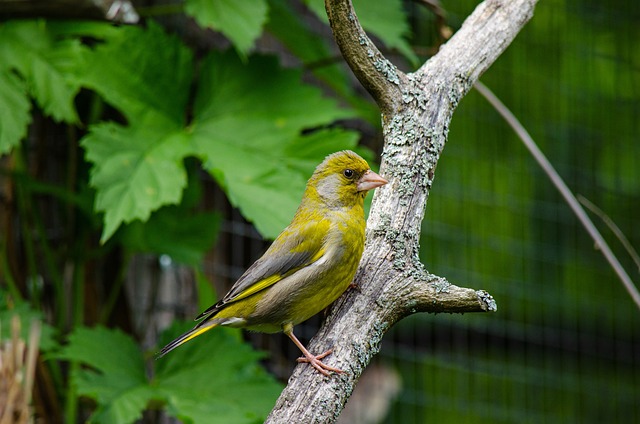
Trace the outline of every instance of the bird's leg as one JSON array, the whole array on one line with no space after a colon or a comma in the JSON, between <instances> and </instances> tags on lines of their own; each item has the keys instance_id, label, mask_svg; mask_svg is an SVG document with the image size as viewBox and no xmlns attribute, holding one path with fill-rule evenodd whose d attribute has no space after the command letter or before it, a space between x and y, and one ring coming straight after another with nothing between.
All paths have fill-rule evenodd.
<instances>
[{"instance_id":1,"label":"bird's leg","mask_svg":"<svg viewBox=\"0 0 640 424\"><path fill-rule=\"evenodd\" d=\"M302 352L304 356L297 359L298 362L306 362L313 366L318 371L325 376L329 376L330 372L341 373L345 371L324 364L321 360L322 359L334 351L331 349L317 356L310 353L293 333L293 326L287 325L284 330L284 332Z\"/></svg>"}]
</instances>

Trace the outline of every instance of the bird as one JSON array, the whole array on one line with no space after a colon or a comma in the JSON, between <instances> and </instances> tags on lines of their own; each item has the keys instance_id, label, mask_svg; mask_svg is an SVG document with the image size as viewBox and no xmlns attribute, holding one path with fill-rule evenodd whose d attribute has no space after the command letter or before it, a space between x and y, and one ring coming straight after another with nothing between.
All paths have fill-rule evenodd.
<instances>
[{"instance_id":1,"label":"bird","mask_svg":"<svg viewBox=\"0 0 640 424\"><path fill-rule=\"evenodd\" d=\"M310 353L294 334L293 327L324 310L351 286L364 249L365 235L364 200L368 192L389 182L370 169L368 163L354 151L344 150L329 155L317 167L308 181L300 204L291 222L277 237L263 255L244 272L223 298L200 314L195 320L200 321L195 327L163 347L157 355L161 357L187 342L218 326L236 327L266 333L284 332L303 354L297 361L308 363L324 376L344 371L321 362L333 349L317 355Z\"/></svg>"}]
</instances>

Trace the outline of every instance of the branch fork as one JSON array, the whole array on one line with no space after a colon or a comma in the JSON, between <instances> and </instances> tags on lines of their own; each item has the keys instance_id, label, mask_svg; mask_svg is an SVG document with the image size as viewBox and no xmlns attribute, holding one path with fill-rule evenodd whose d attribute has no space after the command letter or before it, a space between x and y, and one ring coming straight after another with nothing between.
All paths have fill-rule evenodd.
<instances>
[{"instance_id":1,"label":"branch fork","mask_svg":"<svg viewBox=\"0 0 640 424\"><path fill-rule=\"evenodd\" d=\"M350 0L324 0L334 36L345 60L361 83L371 94L381 110L384 143L380 172L390 183L376 190L367 224L367 242L354 282L361 289L349 291L335 302L324 324L308 346L310 352L334 351L324 360L346 373L323 376L307 365L297 367L265 423L334 423L361 375L379 349L384 334L400 319L417 312L484 312L497 310L495 300L485 291L455 286L442 277L429 273L418 258L420 231L429 192L433 183L436 166L445 145L452 115L459 102L471 89L480 76L501 54L531 17L537 0L486 0L478 6L452 38L429 60L414 73L404 74L383 56L361 27Z\"/></svg>"}]
</instances>

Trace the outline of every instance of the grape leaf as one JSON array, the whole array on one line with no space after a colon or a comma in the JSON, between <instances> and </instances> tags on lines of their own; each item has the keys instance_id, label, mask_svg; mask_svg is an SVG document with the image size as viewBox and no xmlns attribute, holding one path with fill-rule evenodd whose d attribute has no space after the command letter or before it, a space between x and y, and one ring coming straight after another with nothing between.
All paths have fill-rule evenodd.
<instances>
[{"instance_id":1,"label":"grape leaf","mask_svg":"<svg viewBox=\"0 0 640 424\"><path fill-rule=\"evenodd\" d=\"M16 21L7 21L0 26L0 68L5 72L10 69L15 71L26 81L28 90L45 112L56 120L77 123L78 119L73 101L80 88L78 73L87 49L76 39L54 37L49 30L46 21Z\"/></svg>"},{"instance_id":2,"label":"grape leaf","mask_svg":"<svg viewBox=\"0 0 640 424\"><path fill-rule=\"evenodd\" d=\"M47 21L9 21L0 25L0 108L3 112L0 122L0 154L7 152L19 142L27 133L27 126L31 120L29 96L33 97L44 112L58 121L77 123L78 119L74 104L74 99L80 88L80 81L78 77L87 49L76 39L66 38L51 31Z\"/></svg>"},{"instance_id":3,"label":"grape leaf","mask_svg":"<svg viewBox=\"0 0 640 424\"><path fill-rule=\"evenodd\" d=\"M97 189L95 208L105 213L102 241L108 239L120 225L138 219L145 222L152 212L162 206L179 203L186 181L183 158L192 155L202 159L205 167L225 190L232 203L242 210L243 215L254 222L264 236L273 237L288 223L299 201L306 181L325 155L336 150L355 147L357 134L336 130L319 131L314 137L300 134L351 116L354 112L339 108L334 100L323 97L320 89L300 83L301 71L280 69L275 57L255 56L244 62L232 52L210 54L201 65L192 122L186 128L183 116L186 109L190 55L180 53L184 47L152 25L147 31L133 27L120 41L114 37L97 49L96 63L103 63L108 59L116 64L87 72L87 84L103 95L107 101L120 109L129 121L129 127L114 123L95 124L82 142L88 160L94 163L90 184ZM305 145L316 143L324 147L315 149L315 154L306 158L308 166L304 170L295 166ZM158 74L157 70L168 67L175 71ZM121 82L122 75L129 75L129 81ZM162 53L154 55L161 45Z\"/></svg>"},{"instance_id":4,"label":"grape leaf","mask_svg":"<svg viewBox=\"0 0 640 424\"><path fill-rule=\"evenodd\" d=\"M79 327L69 337L68 343L55 357L68 360L78 361L91 367L76 370L71 377L79 394L94 399L99 404L90 421L98 423L126 423L133 422L140 417L147 404L156 395L148 386L142 354L134 340L120 330L112 330L101 327L90 328Z\"/></svg>"},{"instance_id":5,"label":"grape leaf","mask_svg":"<svg viewBox=\"0 0 640 424\"><path fill-rule=\"evenodd\" d=\"M154 383L167 398L167 409L170 414L182 419L188 418L196 424L205 423L233 423L245 424L263 422L280 392L282 387L258 365L257 361L263 357L262 353L252 350L249 345L240 341L236 336L238 330L216 328L204 335L184 345L157 361L157 373ZM173 326L165 333L171 337L160 339L164 344L193 325L190 323Z\"/></svg>"},{"instance_id":6,"label":"grape leaf","mask_svg":"<svg viewBox=\"0 0 640 424\"><path fill-rule=\"evenodd\" d=\"M149 252L168 255L174 260L181 263L196 266L202 263L203 256L215 242L221 223L221 215L217 212L199 212L196 208L200 203L202 196L202 185L199 166L193 161L186 167L190 170L188 187L184 190L180 204L175 206L165 206L154 212L146 222L136 220L123 228L119 235L119 241L125 245L127 249L139 252Z\"/></svg>"},{"instance_id":7,"label":"grape leaf","mask_svg":"<svg viewBox=\"0 0 640 424\"><path fill-rule=\"evenodd\" d=\"M221 222L221 216L218 212L202 213L192 213L186 208L179 206L166 206L153 213L147 222L135 221L125 228L121 240L129 249L142 252L150 252L169 255L173 260L186 264L195 266L200 264L206 251L214 244Z\"/></svg>"},{"instance_id":8,"label":"grape leaf","mask_svg":"<svg viewBox=\"0 0 640 424\"><path fill-rule=\"evenodd\" d=\"M187 0L185 6L185 12L196 20L200 26L222 32L233 44L244 58L260 34L267 17L268 7L266 0L244 0L240 2L236 0Z\"/></svg>"},{"instance_id":9,"label":"grape leaf","mask_svg":"<svg viewBox=\"0 0 640 424\"><path fill-rule=\"evenodd\" d=\"M27 127L31 120L30 111L31 106L24 83L14 74L0 70L0 108L3 112L0 118L0 155L8 152L19 143L21 139L25 137L27 132Z\"/></svg>"},{"instance_id":10,"label":"grape leaf","mask_svg":"<svg viewBox=\"0 0 640 424\"><path fill-rule=\"evenodd\" d=\"M150 24L148 29L125 26L117 36L111 36L108 41L98 47L88 60L84 84L102 95L106 101L119 109L129 121L129 126L112 123L102 123L92 126L89 133L81 142L86 151L86 158L93 163L90 182L96 190L95 209L105 213L102 241L107 240L123 222L127 223L137 219L146 221L153 211L164 205L179 203L187 181L183 160L190 150L188 137L183 133L186 107L191 79L191 53L174 37L168 36L155 24Z\"/></svg>"},{"instance_id":11,"label":"grape leaf","mask_svg":"<svg viewBox=\"0 0 640 424\"><path fill-rule=\"evenodd\" d=\"M396 49L404 55L413 65L417 65L418 59L405 37L409 32L409 27L406 14L403 10L403 5L401 0L379 0L375 1L359 0L353 0L354 7L358 16L359 21L364 29L379 38L387 47ZM309 7L323 22L328 22L323 0L306 0Z\"/></svg>"},{"instance_id":12,"label":"grape leaf","mask_svg":"<svg viewBox=\"0 0 640 424\"><path fill-rule=\"evenodd\" d=\"M329 48L324 38L313 32L295 12L286 0L269 0L269 17L267 25L268 31L277 37L286 47L306 64L312 64L325 61L326 66L313 66L309 69L321 80L331 87L342 96L352 95L351 82L341 63L332 60L334 54Z\"/></svg>"},{"instance_id":13,"label":"grape leaf","mask_svg":"<svg viewBox=\"0 0 640 424\"><path fill-rule=\"evenodd\" d=\"M197 424L204 423L249 423L263 420L271 408L281 388L256 362L263 354L254 351L224 329L216 329L153 363L156 367L156 375L151 379L147 377L142 353L132 338L118 330L112 330L101 327L89 328L77 328L70 336L68 345L55 355L59 359L78 361L87 366L73 371L72 381L80 395L94 399L98 405L89 421L97 423L130 423L136 421L152 401L156 405L164 405L169 413L183 420ZM191 324L181 324L173 326L160 337L164 343L179 334Z\"/></svg>"},{"instance_id":14,"label":"grape leaf","mask_svg":"<svg viewBox=\"0 0 640 424\"><path fill-rule=\"evenodd\" d=\"M130 222L137 218L145 222L153 211L164 205L179 203L187 180L182 161L189 151L188 143L184 135L174 132L175 128L164 128L157 121L155 126L139 126L127 128L111 123L104 123L92 126L90 134L83 138L82 143L86 150L86 158L94 164L91 173L91 183L97 190L95 204L96 209L105 213L103 234L101 241L105 241L112 235L122 222Z\"/></svg>"},{"instance_id":15,"label":"grape leaf","mask_svg":"<svg viewBox=\"0 0 640 424\"><path fill-rule=\"evenodd\" d=\"M205 167L225 189L232 203L241 209L244 217L252 221L265 238L275 237L290 220L299 202L306 182L316 165L328 154L336 150L355 147L357 134L336 129L317 132L312 136L300 135L303 130L329 124L337 119L347 117L351 112L338 108L334 101L323 97L318 89L301 84L299 71L279 69L274 57L251 57L246 66L229 54L213 54L205 60L196 101L195 114L191 132L195 148L203 160Z\"/></svg>"},{"instance_id":16,"label":"grape leaf","mask_svg":"<svg viewBox=\"0 0 640 424\"><path fill-rule=\"evenodd\" d=\"M183 127L185 120L185 109L187 104L192 76L192 52L175 36L166 34L160 26L150 21L146 29L138 27L123 27L95 49L86 61L82 82L84 86L97 92L109 103L123 113L128 120L130 126L143 125L154 125L158 121L171 123L177 128Z\"/></svg>"}]
</instances>

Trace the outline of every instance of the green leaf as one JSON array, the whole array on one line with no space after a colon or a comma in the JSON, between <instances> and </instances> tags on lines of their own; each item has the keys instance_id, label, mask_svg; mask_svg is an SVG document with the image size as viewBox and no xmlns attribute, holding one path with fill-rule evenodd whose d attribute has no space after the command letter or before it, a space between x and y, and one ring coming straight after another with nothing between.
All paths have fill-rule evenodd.
<instances>
[{"instance_id":1,"label":"green leaf","mask_svg":"<svg viewBox=\"0 0 640 424\"><path fill-rule=\"evenodd\" d=\"M112 330L101 327L90 328L79 327L69 337L69 343L55 357L75 361L88 365L92 368L82 368L72 375L73 382L76 386L79 394L96 400L98 407L92 416L91 421L97 423L130 423L140 417L147 404L157 394L148 386L142 354L134 340L119 330Z\"/></svg>"},{"instance_id":2,"label":"green leaf","mask_svg":"<svg viewBox=\"0 0 640 424\"><path fill-rule=\"evenodd\" d=\"M114 30L113 26L103 23L16 20L0 24L0 109L3 113L0 123L0 154L7 152L26 135L28 125L31 120L30 111L31 106L29 96L33 97L44 112L58 121L77 123L78 119L74 103L74 99L81 85L80 77L89 51L87 47L81 44L77 36L88 36L98 39L111 35Z\"/></svg>"},{"instance_id":3,"label":"green leaf","mask_svg":"<svg viewBox=\"0 0 640 424\"><path fill-rule=\"evenodd\" d=\"M240 54L245 57L259 35L266 20L268 11L266 0L245 0L241 1L233 0L187 0L185 6L185 12L196 20L200 26L222 32L233 44Z\"/></svg>"},{"instance_id":4,"label":"green leaf","mask_svg":"<svg viewBox=\"0 0 640 424\"><path fill-rule=\"evenodd\" d=\"M183 420L192 420L193 424L218 423L251 423L262 422L272 407L282 388L256 363L264 354L252 350L248 344L239 342L235 336L235 332L228 329L216 328L179 348L157 361L158 365L155 385L165 396L169 413ZM172 326L168 331L167 341L178 335L192 325Z\"/></svg>"},{"instance_id":5,"label":"green leaf","mask_svg":"<svg viewBox=\"0 0 640 424\"><path fill-rule=\"evenodd\" d=\"M121 31L122 27L113 25L112 23L106 21L74 20L65 19L63 20L48 20L47 25L48 31L55 37L61 38L68 37L84 37L95 40L105 40L118 35Z\"/></svg>"},{"instance_id":6,"label":"green leaf","mask_svg":"<svg viewBox=\"0 0 640 424\"><path fill-rule=\"evenodd\" d=\"M276 37L294 54L304 63L304 67L313 73L313 75L330 88L347 103L351 106L358 116L376 126L380 126L380 113L378 108L371 100L363 98L361 94L357 93L350 78L351 73L344 64L335 60L335 55L328 46L326 38L313 31L304 21L302 17L297 15L286 0L269 0L269 18L267 24L268 31Z\"/></svg>"},{"instance_id":7,"label":"green leaf","mask_svg":"<svg viewBox=\"0 0 640 424\"><path fill-rule=\"evenodd\" d=\"M200 264L206 251L211 248L218 233L221 221L221 216L218 212L206 213L192 213L181 206L166 206L153 213L147 222L136 221L124 228L122 241L129 249L142 252L150 252L168 255L176 261L194 266Z\"/></svg>"},{"instance_id":8,"label":"green leaf","mask_svg":"<svg viewBox=\"0 0 640 424\"><path fill-rule=\"evenodd\" d=\"M410 45L405 38L410 32L407 16L403 9L403 2L400 0L387 0L374 2L363 0L354 0L354 6L364 28L368 30L373 34L381 39L387 47L396 49L401 53L414 65L418 64L418 59Z\"/></svg>"},{"instance_id":9,"label":"green leaf","mask_svg":"<svg viewBox=\"0 0 640 424\"><path fill-rule=\"evenodd\" d=\"M183 194L181 203L176 206L165 206L154 212L146 222L136 220L122 229L120 236L120 240L129 250L169 255L175 261L190 265L196 266L200 264L205 254L215 242L221 223L221 215L217 212L199 212L195 209L200 203L202 192L202 184L200 180L200 167L196 168L194 159L186 166L190 169L189 176L189 183Z\"/></svg>"},{"instance_id":10,"label":"green leaf","mask_svg":"<svg viewBox=\"0 0 640 424\"><path fill-rule=\"evenodd\" d=\"M92 126L89 134L81 142L86 151L86 158L94 164L91 173L91 185L97 190L95 209L105 213L102 241L106 241L120 225L138 219L146 222L151 212L166 204L178 204L187 181L183 160L190 150L188 137L183 133L185 113L191 79L191 53L174 37L168 36L155 24L150 24L148 29L125 26L117 36L112 36L91 55L84 80L86 85L101 94L105 100L123 112L129 123L128 127L113 123L102 123Z\"/></svg>"},{"instance_id":11,"label":"green leaf","mask_svg":"<svg viewBox=\"0 0 640 424\"><path fill-rule=\"evenodd\" d=\"M123 222L130 222L137 218L145 222L153 211L164 205L179 203L187 179L182 160L189 151L188 139L182 134L174 132L175 128L163 128L159 121L156 126L139 126L127 128L111 123L105 123L92 126L90 134L84 137L81 143L86 150L86 158L94 164L91 173L91 185L96 188L95 209L105 213L105 224L101 241L106 241Z\"/></svg>"},{"instance_id":12,"label":"green leaf","mask_svg":"<svg viewBox=\"0 0 640 424\"><path fill-rule=\"evenodd\" d=\"M171 122L176 128L184 126L186 108L192 76L192 53L174 36L167 35L159 25L150 21L147 29L129 26L120 28L118 33L110 36L104 43L100 44L88 58L83 79L83 85L99 93L107 102L121 111L127 118L130 126L155 125L159 120L164 126Z\"/></svg>"},{"instance_id":13,"label":"green leaf","mask_svg":"<svg viewBox=\"0 0 640 424\"><path fill-rule=\"evenodd\" d=\"M280 40L293 53L307 65L312 65L310 69L316 77L327 84L341 95L346 96L352 93L349 76L341 64L333 60L333 54L326 43L326 39L313 32L292 9L289 3L284 0L269 0L269 17L267 25L268 30ZM315 64L326 60L326 66L312 66Z\"/></svg>"},{"instance_id":14,"label":"green leaf","mask_svg":"<svg viewBox=\"0 0 640 424\"><path fill-rule=\"evenodd\" d=\"M401 0L379 0L375 1L359 0L353 0L354 7L358 16L359 21L364 29L379 38L387 47L396 49L401 53L415 66L418 62L418 58L405 38L409 33L409 25L407 19L407 15L403 10L403 5ZM328 22L323 0L307 0L308 5L323 22Z\"/></svg>"},{"instance_id":15,"label":"green leaf","mask_svg":"<svg viewBox=\"0 0 640 424\"><path fill-rule=\"evenodd\" d=\"M26 135L27 131L27 127L31 120L30 111L30 102L26 93L26 88L23 82L15 75L8 72L7 73L0 71L0 109L2 112L0 119L0 155L8 152L22 140Z\"/></svg>"},{"instance_id":16,"label":"green leaf","mask_svg":"<svg viewBox=\"0 0 640 424\"><path fill-rule=\"evenodd\" d=\"M78 361L87 366L72 373L72 380L80 395L94 399L98 405L89 421L96 423L130 423L136 421L150 403L165 405L169 413L186 421L196 423L247 423L263 421L282 388L255 362L263 355L254 351L246 344L240 342L225 329L216 329L153 363L158 369L153 381L147 377L142 353L132 338L118 330L96 327L92 328L78 328L70 335L68 344L55 356L60 359ZM183 324L171 328L161 336L161 340L168 341L188 327Z\"/></svg>"},{"instance_id":17,"label":"green leaf","mask_svg":"<svg viewBox=\"0 0 640 424\"><path fill-rule=\"evenodd\" d=\"M55 120L76 123L78 119L73 101L80 88L79 71L82 65L87 49L79 40L54 37L49 30L46 21L8 21L0 26L0 72L15 71L26 81L29 92L46 113L52 116Z\"/></svg>"},{"instance_id":18,"label":"green leaf","mask_svg":"<svg viewBox=\"0 0 640 424\"><path fill-rule=\"evenodd\" d=\"M246 65L230 54L213 54L205 60L196 100L195 117L192 126L193 143L206 168L227 192L232 204L240 208L245 218L251 220L265 237L275 237L290 220L299 202L306 182L315 167L328 153L355 146L357 134L338 130L322 131L312 136L300 136L303 130L325 125L348 116L350 112L340 109L334 101L323 97L320 90L300 83L300 71L280 69L273 57L252 57Z\"/></svg>"}]
</instances>

